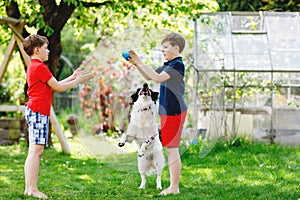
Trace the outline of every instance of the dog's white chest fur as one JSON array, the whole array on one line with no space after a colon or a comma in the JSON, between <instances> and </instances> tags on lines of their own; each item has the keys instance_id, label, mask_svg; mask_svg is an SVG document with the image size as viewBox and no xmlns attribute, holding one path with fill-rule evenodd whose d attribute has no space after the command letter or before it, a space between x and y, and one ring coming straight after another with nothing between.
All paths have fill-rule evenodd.
<instances>
[{"instance_id":1,"label":"dog's white chest fur","mask_svg":"<svg viewBox=\"0 0 300 200\"><path fill-rule=\"evenodd\" d=\"M132 136L137 143L138 149L140 151L145 151L141 148L143 148L143 143L148 139L153 136L154 136L156 140L150 144L145 147L147 147L147 151L143 152L139 152L139 155L144 154L149 154L154 152L155 151L160 151L162 150L162 146L158 136L158 129L156 119L156 106L150 97L144 97L142 96L138 98L138 99L134 104L132 108L131 116L130 121L127 132L127 136L128 135Z\"/></svg>"},{"instance_id":2,"label":"dog's white chest fur","mask_svg":"<svg viewBox=\"0 0 300 200\"><path fill-rule=\"evenodd\" d=\"M157 175L157 188L161 189L161 174L164 167L164 157L162 151L162 145L159 139L158 129L156 119L156 112L157 108L156 105L149 95L144 95L137 92L139 94L138 99L134 102L131 113L130 122L127 130L127 134L122 137L119 143L120 147L124 146L126 142L130 143L134 140L136 141L138 150L138 168L142 179L141 183L140 188L145 188L146 184L146 174L154 168Z\"/></svg>"},{"instance_id":3,"label":"dog's white chest fur","mask_svg":"<svg viewBox=\"0 0 300 200\"><path fill-rule=\"evenodd\" d=\"M135 128L139 128L144 130L151 129L147 131L158 131L154 129L156 128L157 130L156 115L156 105L149 99L144 98L146 97L140 97L133 105L131 114L130 123L128 129L128 133L131 134L131 132L136 132ZM149 136L149 133L144 135Z\"/></svg>"}]
</instances>

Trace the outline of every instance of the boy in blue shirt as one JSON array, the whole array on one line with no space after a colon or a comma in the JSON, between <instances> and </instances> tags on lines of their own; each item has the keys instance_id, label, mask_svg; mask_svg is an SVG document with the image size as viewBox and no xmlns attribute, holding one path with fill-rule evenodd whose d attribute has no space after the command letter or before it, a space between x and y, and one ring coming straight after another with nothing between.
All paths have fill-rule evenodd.
<instances>
[{"instance_id":1,"label":"boy in blue shirt","mask_svg":"<svg viewBox=\"0 0 300 200\"><path fill-rule=\"evenodd\" d=\"M182 61L180 54L183 50L185 46L185 40L179 33L170 33L165 36L162 41L162 52L166 60L163 66L159 67L155 70L143 63L137 54L133 51L128 52L130 55L129 62L135 65L141 74L148 80L152 80L160 84L159 111L161 126L161 132L162 144L166 149L168 156L168 162L170 174L170 186L160 193L162 195L175 194L179 194L179 186L181 166L181 161L178 147L179 147L182 130L186 117L187 111L187 107L183 99L185 88L184 76L185 72L185 66Z\"/></svg>"}]
</instances>

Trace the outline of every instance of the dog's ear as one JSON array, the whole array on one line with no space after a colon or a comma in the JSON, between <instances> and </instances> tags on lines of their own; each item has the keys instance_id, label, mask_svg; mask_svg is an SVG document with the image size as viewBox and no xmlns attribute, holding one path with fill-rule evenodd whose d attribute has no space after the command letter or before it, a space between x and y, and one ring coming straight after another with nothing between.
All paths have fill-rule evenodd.
<instances>
[{"instance_id":1,"label":"dog's ear","mask_svg":"<svg viewBox=\"0 0 300 200\"><path fill-rule=\"evenodd\" d=\"M158 98L159 92L156 92L151 90L151 99L155 102L156 102Z\"/></svg>"},{"instance_id":2,"label":"dog's ear","mask_svg":"<svg viewBox=\"0 0 300 200\"><path fill-rule=\"evenodd\" d=\"M131 95L132 103L131 101L132 104L137 101L137 100L139 96L138 94L141 89L140 88L138 89L137 90L134 94Z\"/></svg>"}]
</instances>

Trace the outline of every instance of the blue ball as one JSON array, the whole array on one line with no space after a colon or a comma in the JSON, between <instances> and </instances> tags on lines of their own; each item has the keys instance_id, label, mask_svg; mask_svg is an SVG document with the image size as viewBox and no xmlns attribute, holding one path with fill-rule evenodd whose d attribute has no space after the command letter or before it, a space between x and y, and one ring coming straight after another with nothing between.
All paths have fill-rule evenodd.
<instances>
[{"instance_id":1,"label":"blue ball","mask_svg":"<svg viewBox=\"0 0 300 200\"><path fill-rule=\"evenodd\" d=\"M129 51L132 49L126 49L122 51L122 54L123 58L127 60L128 61L130 57Z\"/></svg>"}]
</instances>

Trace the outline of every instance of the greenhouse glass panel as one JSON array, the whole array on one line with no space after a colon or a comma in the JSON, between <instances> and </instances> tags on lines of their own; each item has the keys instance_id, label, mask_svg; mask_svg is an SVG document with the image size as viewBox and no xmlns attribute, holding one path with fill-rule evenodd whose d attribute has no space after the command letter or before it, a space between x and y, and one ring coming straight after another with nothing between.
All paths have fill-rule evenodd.
<instances>
[{"instance_id":1,"label":"greenhouse glass panel","mask_svg":"<svg viewBox=\"0 0 300 200\"><path fill-rule=\"evenodd\" d=\"M266 35L257 34L251 35L246 34L243 34L239 35L233 35L234 52L235 68L240 70L245 69L266 69L271 70L271 66L270 59L268 44L266 39Z\"/></svg>"},{"instance_id":2,"label":"greenhouse glass panel","mask_svg":"<svg viewBox=\"0 0 300 200\"><path fill-rule=\"evenodd\" d=\"M211 13L203 14L195 26L195 60L199 83L198 91L199 123L198 128L207 130L207 136L221 136L226 137L237 136L244 132L254 138L265 139L272 142L296 144L297 138L300 145L300 127L298 121L300 117L300 19L299 13L253 12L228 12L226 13ZM214 123L222 126L214 130Z\"/></svg>"},{"instance_id":3,"label":"greenhouse glass panel","mask_svg":"<svg viewBox=\"0 0 300 200\"><path fill-rule=\"evenodd\" d=\"M299 36L300 32L300 22L298 13L266 13L265 18L266 24L266 28L268 35L270 45L271 57L273 64L273 68L277 70L300 70L300 40Z\"/></svg>"}]
</instances>

